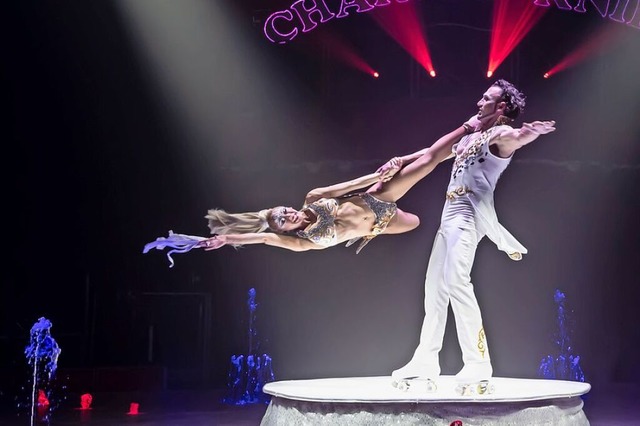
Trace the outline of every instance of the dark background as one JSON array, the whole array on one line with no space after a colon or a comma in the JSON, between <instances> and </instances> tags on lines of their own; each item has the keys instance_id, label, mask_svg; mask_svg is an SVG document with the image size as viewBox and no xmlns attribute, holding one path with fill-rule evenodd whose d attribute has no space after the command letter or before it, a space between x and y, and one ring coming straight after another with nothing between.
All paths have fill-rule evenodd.
<instances>
[{"instance_id":1,"label":"dark background","mask_svg":"<svg viewBox=\"0 0 640 426\"><path fill-rule=\"evenodd\" d=\"M423 279L448 180L449 162L436 170L400 201L399 206L420 216L422 226L408 234L378 237L359 255L344 246L301 254L262 246L178 255L172 270L162 252L142 253L144 244L169 231L206 236L205 210L253 211L275 205L299 206L308 190L371 172L389 158L425 147L475 114L477 100L496 77L511 80L529 97L523 120L556 119L557 131L520 150L499 184L495 199L500 220L530 251L521 262L512 262L488 240L481 241L472 276L483 314L496 376L535 377L541 357L557 352L552 338L557 322L554 289L566 292L573 348L590 383L640 382L638 308L639 230L640 30L603 18L593 9L583 14L551 8L490 80L485 78L493 1L414 1L421 12L438 77L433 80L365 14L332 21L284 46L270 43L262 36L262 18L289 5L281 1L118 1L108 2L64 1L14 2L5 5L2 59L5 205L3 275L0 297L0 366L5 372L22 368L30 328L41 315L53 321L52 333L61 347L60 368L165 366L170 387L224 386L230 355L248 352L247 290L257 289L259 350L272 356L276 379L385 375L407 362L415 347L422 319ZM619 34L606 49L548 80L541 75L568 53L603 28ZM382 74L377 80L338 61L324 42L329 35L341 39ZM441 358L444 374L455 374L462 364L451 320Z\"/></svg>"}]
</instances>

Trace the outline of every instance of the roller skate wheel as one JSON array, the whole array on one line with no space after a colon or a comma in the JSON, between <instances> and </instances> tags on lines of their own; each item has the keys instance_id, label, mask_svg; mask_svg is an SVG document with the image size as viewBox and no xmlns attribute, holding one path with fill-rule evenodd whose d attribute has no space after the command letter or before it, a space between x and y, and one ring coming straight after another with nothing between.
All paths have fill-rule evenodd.
<instances>
[{"instance_id":1,"label":"roller skate wheel","mask_svg":"<svg viewBox=\"0 0 640 426\"><path fill-rule=\"evenodd\" d=\"M481 381L477 386L477 393L480 395L488 394L492 394L493 393L495 389L494 385L491 384L487 381Z\"/></svg>"},{"instance_id":2,"label":"roller skate wheel","mask_svg":"<svg viewBox=\"0 0 640 426\"><path fill-rule=\"evenodd\" d=\"M409 390L410 388L410 382L406 380L402 380L397 383L397 388L402 391L405 392Z\"/></svg>"},{"instance_id":3,"label":"roller skate wheel","mask_svg":"<svg viewBox=\"0 0 640 426\"><path fill-rule=\"evenodd\" d=\"M472 394L471 387L467 385L458 385L456 388L456 393L462 396L468 396Z\"/></svg>"}]
</instances>

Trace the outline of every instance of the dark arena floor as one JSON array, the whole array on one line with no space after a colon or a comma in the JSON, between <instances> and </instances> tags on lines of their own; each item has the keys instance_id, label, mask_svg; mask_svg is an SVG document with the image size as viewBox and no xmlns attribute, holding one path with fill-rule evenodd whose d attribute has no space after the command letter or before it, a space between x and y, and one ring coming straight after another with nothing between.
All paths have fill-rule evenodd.
<instances>
[{"instance_id":1,"label":"dark arena floor","mask_svg":"<svg viewBox=\"0 0 640 426\"><path fill-rule=\"evenodd\" d=\"M186 426L224 425L247 426L260 424L268 405L262 403L239 406L227 404L221 402L224 391L208 390L199 391L186 390L145 393L138 392L128 393L115 392L94 394L91 410L84 411L77 408L79 404L72 404L70 398L51 414L48 422L42 422L35 416L32 424L105 426L128 425L153 426L157 425ZM640 409L637 404L640 399L640 386L633 384L615 384L593 388L588 394L583 396L585 412L592 426L628 426L640 424ZM17 414L13 408L4 406L0 419L0 426L19 426L31 424L31 416L27 413ZM135 415L128 414L132 402L139 403L139 414Z\"/></svg>"}]
</instances>

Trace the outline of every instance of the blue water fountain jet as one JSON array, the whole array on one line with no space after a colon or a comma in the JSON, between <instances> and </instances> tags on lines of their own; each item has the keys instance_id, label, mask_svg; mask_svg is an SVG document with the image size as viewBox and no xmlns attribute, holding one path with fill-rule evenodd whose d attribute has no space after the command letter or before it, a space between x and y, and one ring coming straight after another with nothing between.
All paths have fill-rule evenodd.
<instances>
[{"instance_id":1,"label":"blue water fountain jet","mask_svg":"<svg viewBox=\"0 0 640 426\"><path fill-rule=\"evenodd\" d=\"M555 379L585 382L585 376L580 364L580 356L572 354L573 350L571 345L570 330L570 325L571 319L567 313L567 310L565 305L566 297L562 291L556 289L554 296L554 301L557 305L557 323L558 327L554 337L554 342L557 347L557 356L549 355L542 358L537 375L546 379Z\"/></svg>"},{"instance_id":2,"label":"blue water fountain jet","mask_svg":"<svg viewBox=\"0 0 640 426\"><path fill-rule=\"evenodd\" d=\"M258 355L259 346L259 342L257 338L257 331L255 326L256 320L256 312L258 305L256 301L256 290L252 287L248 293L248 298L247 303L249 314L248 341L248 353L244 354L231 356L227 385L228 389L228 396L223 399L224 402L235 405L243 405L262 402L264 403L268 402L268 398L262 391L263 386L267 383L275 380L272 368L272 360L270 356L266 354Z\"/></svg>"},{"instance_id":3,"label":"blue water fountain jet","mask_svg":"<svg viewBox=\"0 0 640 426\"><path fill-rule=\"evenodd\" d=\"M48 319L41 317L32 327L30 333L30 341L24 352L29 366L33 366L31 401L31 425L33 426L36 407L38 404L38 389L45 386L38 386L39 380L39 376L47 383L54 377L57 367L58 360L61 350L50 331L52 324ZM48 400L47 407L42 407L44 413L48 410ZM44 414L45 422L48 418L48 414Z\"/></svg>"}]
</instances>

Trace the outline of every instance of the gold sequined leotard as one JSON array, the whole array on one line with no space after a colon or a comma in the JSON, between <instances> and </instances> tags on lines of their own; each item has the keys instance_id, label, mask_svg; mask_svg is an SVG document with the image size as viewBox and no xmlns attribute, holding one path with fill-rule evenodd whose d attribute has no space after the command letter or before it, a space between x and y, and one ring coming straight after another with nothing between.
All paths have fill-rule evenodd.
<instances>
[{"instance_id":1,"label":"gold sequined leotard","mask_svg":"<svg viewBox=\"0 0 640 426\"><path fill-rule=\"evenodd\" d=\"M332 198L322 198L302 208L309 209L315 214L317 218L315 222L311 224L304 230L297 232L298 237L307 239L317 244L327 247L337 244L337 238L335 228L335 221L339 204L337 200Z\"/></svg>"},{"instance_id":2,"label":"gold sequined leotard","mask_svg":"<svg viewBox=\"0 0 640 426\"><path fill-rule=\"evenodd\" d=\"M389 223L397 211L397 207L396 203L383 201L376 198L368 193L358 193L358 194L371 210L374 214L376 219L370 235L354 238L348 241L346 245L348 247L353 244L361 238L363 239L356 250L356 254L358 254L370 240L385 231Z\"/></svg>"},{"instance_id":3,"label":"gold sequined leotard","mask_svg":"<svg viewBox=\"0 0 640 426\"><path fill-rule=\"evenodd\" d=\"M311 210L317 217L316 222L308 226L305 230L296 232L298 236L309 240L315 243L328 247L337 244L337 237L335 229L335 221L339 204L338 199L328 198L323 198L303 207ZM354 196L359 196L367 205L375 215L375 221L370 235L363 237L359 237L349 240L346 245L347 247L351 245L361 238L363 238L355 253L359 253L366 244L372 239L384 231L395 214L398 206L394 203L382 201L367 193L359 193L345 196L344 198Z\"/></svg>"}]
</instances>

